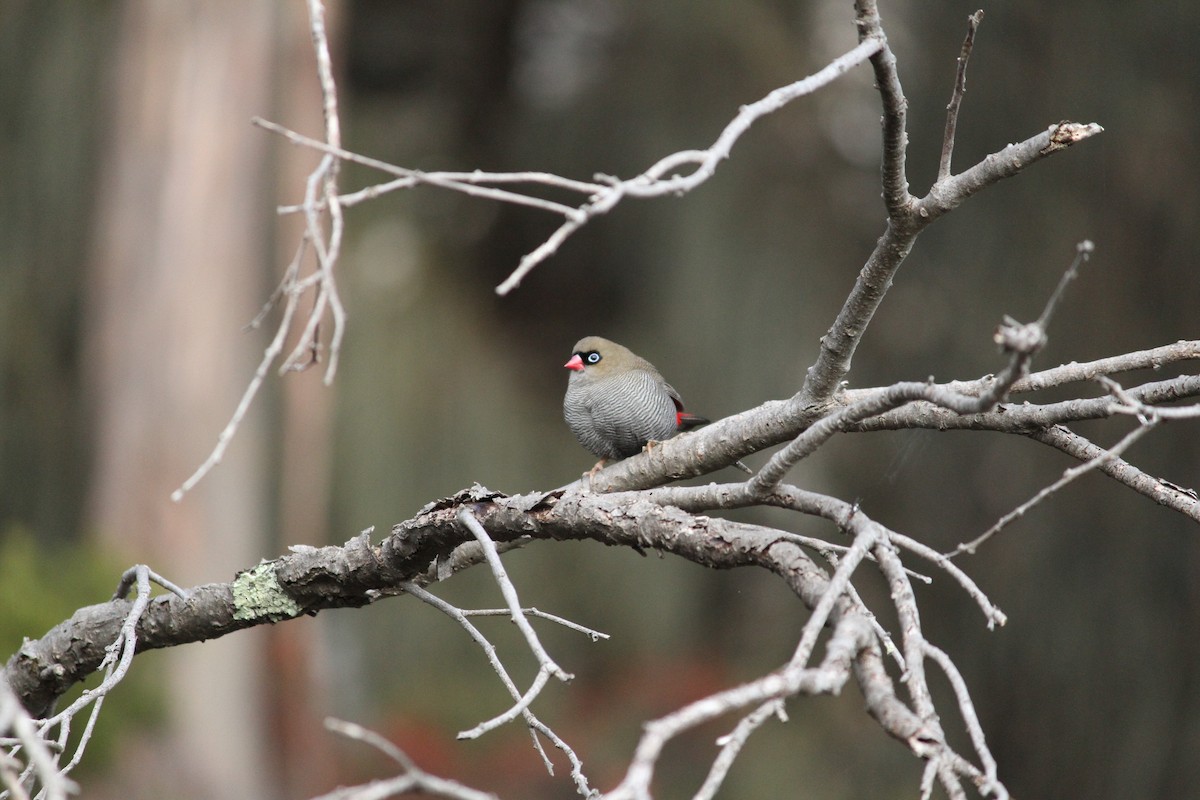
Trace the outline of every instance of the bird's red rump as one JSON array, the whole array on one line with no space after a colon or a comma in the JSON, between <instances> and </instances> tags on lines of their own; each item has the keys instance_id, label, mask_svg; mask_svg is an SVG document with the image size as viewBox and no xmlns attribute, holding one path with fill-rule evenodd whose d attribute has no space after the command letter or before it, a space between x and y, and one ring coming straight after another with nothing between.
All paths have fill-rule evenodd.
<instances>
[{"instance_id":1,"label":"bird's red rump","mask_svg":"<svg viewBox=\"0 0 1200 800\"><path fill-rule=\"evenodd\" d=\"M566 368L579 371L584 370L584 365L582 359L578 354L574 354L568 362L563 366Z\"/></svg>"}]
</instances>

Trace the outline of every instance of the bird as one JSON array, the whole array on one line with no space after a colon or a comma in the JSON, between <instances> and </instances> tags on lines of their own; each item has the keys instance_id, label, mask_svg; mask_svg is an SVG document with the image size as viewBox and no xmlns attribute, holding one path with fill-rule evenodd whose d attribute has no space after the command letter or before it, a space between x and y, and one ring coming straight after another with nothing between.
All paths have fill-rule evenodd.
<instances>
[{"instance_id":1,"label":"bird","mask_svg":"<svg viewBox=\"0 0 1200 800\"><path fill-rule=\"evenodd\" d=\"M685 411L681 397L653 365L620 344L598 336L588 336L578 341L564 367L571 371L563 404L564 419L582 446L600 459L591 474L611 460L623 459L638 453L650 443L662 441L674 435L709 423L708 419Z\"/></svg>"}]
</instances>

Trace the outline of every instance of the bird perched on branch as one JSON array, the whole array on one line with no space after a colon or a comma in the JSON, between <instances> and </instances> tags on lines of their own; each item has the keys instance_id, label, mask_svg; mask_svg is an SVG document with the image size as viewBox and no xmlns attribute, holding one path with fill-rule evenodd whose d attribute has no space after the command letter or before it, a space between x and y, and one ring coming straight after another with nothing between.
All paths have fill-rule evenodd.
<instances>
[{"instance_id":1,"label":"bird perched on branch","mask_svg":"<svg viewBox=\"0 0 1200 800\"><path fill-rule=\"evenodd\" d=\"M621 345L600 337L588 336L575 343L571 358L564 366L571 371L563 406L565 420L581 444L601 460L593 470L601 468L608 460L621 459L638 453L650 442L662 441L677 433L707 424L709 419L685 412L679 393L667 382L653 365ZM738 462L742 470L750 471Z\"/></svg>"}]
</instances>

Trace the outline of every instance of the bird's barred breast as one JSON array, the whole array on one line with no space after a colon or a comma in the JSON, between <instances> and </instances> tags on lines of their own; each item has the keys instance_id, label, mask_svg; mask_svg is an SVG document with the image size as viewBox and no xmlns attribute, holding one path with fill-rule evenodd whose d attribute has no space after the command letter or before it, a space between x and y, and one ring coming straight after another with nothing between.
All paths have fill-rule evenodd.
<instances>
[{"instance_id":1,"label":"bird's barred breast","mask_svg":"<svg viewBox=\"0 0 1200 800\"><path fill-rule=\"evenodd\" d=\"M660 378L642 370L631 371L593 381L571 380L564 402L564 418L581 443L594 454L603 458L624 458L639 452L648 440L666 440L676 432L676 409Z\"/></svg>"}]
</instances>

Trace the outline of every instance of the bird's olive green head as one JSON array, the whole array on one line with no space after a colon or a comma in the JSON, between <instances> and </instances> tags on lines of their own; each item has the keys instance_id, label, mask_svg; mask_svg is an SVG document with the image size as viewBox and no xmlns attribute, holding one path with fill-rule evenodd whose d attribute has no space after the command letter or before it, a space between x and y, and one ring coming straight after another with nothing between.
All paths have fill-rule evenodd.
<instances>
[{"instance_id":1,"label":"bird's olive green head","mask_svg":"<svg viewBox=\"0 0 1200 800\"><path fill-rule=\"evenodd\" d=\"M619 373L625 370L648 367L653 370L646 362L621 345L598 336L589 336L580 340L574 345L571 358L564 366L573 371L572 377L586 375L590 378L598 378Z\"/></svg>"}]
</instances>

